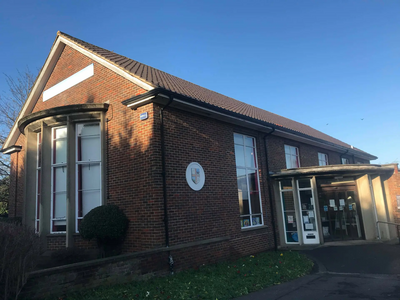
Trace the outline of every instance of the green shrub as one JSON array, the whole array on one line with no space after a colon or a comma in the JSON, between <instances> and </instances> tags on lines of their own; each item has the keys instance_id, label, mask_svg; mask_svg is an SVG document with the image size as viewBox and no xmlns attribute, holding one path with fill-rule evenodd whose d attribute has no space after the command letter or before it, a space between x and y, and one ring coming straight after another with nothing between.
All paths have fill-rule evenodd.
<instances>
[{"instance_id":1,"label":"green shrub","mask_svg":"<svg viewBox=\"0 0 400 300\"><path fill-rule=\"evenodd\" d=\"M81 224L80 223L79 231L82 237L87 240L96 239L99 247L104 250L104 246L111 245L120 245L124 240L129 221L124 212L115 205L103 205L105 206L100 206L93 209L84 217Z\"/></svg>"}]
</instances>

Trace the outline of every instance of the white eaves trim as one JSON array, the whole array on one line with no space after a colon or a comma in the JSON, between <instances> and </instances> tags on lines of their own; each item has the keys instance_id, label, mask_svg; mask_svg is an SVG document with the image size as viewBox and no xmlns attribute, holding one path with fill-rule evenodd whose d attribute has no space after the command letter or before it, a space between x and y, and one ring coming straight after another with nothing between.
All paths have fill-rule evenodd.
<instances>
[{"instance_id":1,"label":"white eaves trim","mask_svg":"<svg viewBox=\"0 0 400 300\"><path fill-rule=\"evenodd\" d=\"M28 114L31 113L45 86L66 44L67 45L104 66L126 79L148 91L154 89L153 87L146 83L131 75L105 60L97 56L75 44L60 36L58 36L47 58L27 99L21 110L19 115L12 128L2 148L5 149L15 144L19 135L17 123Z\"/></svg>"},{"instance_id":2,"label":"white eaves trim","mask_svg":"<svg viewBox=\"0 0 400 300\"><path fill-rule=\"evenodd\" d=\"M87 79L94 75L94 66L95 65L91 64L90 65L81 70L60 82L48 89L43 92L43 101L45 101L61 93L66 90Z\"/></svg>"}]
</instances>

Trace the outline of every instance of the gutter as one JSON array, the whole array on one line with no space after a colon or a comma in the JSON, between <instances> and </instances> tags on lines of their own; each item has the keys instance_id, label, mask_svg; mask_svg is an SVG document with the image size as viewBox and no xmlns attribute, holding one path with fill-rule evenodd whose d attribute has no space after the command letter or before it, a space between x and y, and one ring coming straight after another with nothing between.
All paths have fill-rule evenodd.
<instances>
[{"instance_id":1,"label":"gutter","mask_svg":"<svg viewBox=\"0 0 400 300\"><path fill-rule=\"evenodd\" d=\"M271 135L275 130L275 128L272 128L272 131L268 133L264 136L264 145L266 160L267 183L268 187L268 193L270 204L271 216L271 220L273 232L274 244L274 249L276 252L278 247L277 242L276 226L275 221L275 214L272 195L271 189L272 190L271 179L269 171L268 153L267 144L267 137Z\"/></svg>"},{"instance_id":2,"label":"gutter","mask_svg":"<svg viewBox=\"0 0 400 300\"><path fill-rule=\"evenodd\" d=\"M156 88L150 91L122 101L122 104L135 110L140 106L153 102L160 104L165 104L167 98L168 99L173 98L174 102L183 104L200 109L206 113L204 114L209 116L213 113L233 120L239 120L246 123L260 127L262 127L266 130L271 130L275 128L274 132L280 132L300 138L301 138L331 147L339 151L346 151L347 154L350 151L358 157L370 160L378 159L377 157L367 153L353 149L347 148L331 142L310 136L294 130L283 127L277 128L277 125L254 118L209 104L196 99L173 92L163 88ZM165 98L163 99L157 98L157 96Z\"/></svg>"}]
</instances>

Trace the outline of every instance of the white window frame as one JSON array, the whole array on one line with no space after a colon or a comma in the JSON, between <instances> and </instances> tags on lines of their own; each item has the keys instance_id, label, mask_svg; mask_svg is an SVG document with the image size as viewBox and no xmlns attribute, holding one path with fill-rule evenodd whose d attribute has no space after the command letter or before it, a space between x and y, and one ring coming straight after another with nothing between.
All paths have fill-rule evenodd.
<instances>
[{"instance_id":1,"label":"white window frame","mask_svg":"<svg viewBox=\"0 0 400 300\"><path fill-rule=\"evenodd\" d=\"M63 167L65 168L65 172L67 172L66 179L67 181L68 175L68 171L67 166L68 156L66 158L66 162L56 164L53 160L54 160L54 141L57 139L54 139L54 131L57 129L63 128L67 128L67 125L62 125L64 126L53 127L51 131L51 202L50 223L50 233L55 234L62 234L67 232L65 231L53 231L53 222L56 221L60 221L65 220L66 224L67 222L67 218L55 218L54 217L54 169L59 167ZM68 190L67 182L66 184L66 188L65 193L67 193L67 188ZM68 147L68 141L65 146ZM67 135L68 137L68 128L67 130ZM67 152L66 156L67 155L68 155L68 151ZM65 138L67 141L67 137ZM67 212L67 207L66 210Z\"/></svg>"},{"instance_id":2,"label":"white window frame","mask_svg":"<svg viewBox=\"0 0 400 300\"><path fill-rule=\"evenodd\" d=\"M75 229L77 233L79 232L78 227L79 220L83 220L84 214L82 217L78 217L79 203L79 186L78 177L79 165L86 165L91 163L95 164L99 164L100 174L99 178L100 182L99 187L99 196L100 194L98 206L101 206L103 201L102 198L102 171L101 173L102 168L101 153L102 153L101 148L102 143L101 124L100 122L88 122L86 123L76 123L75 126ZM94 124L99 124L100 150L100 160L92 161L78 161L78 129L77 131L78 126L83 124L87 125Z\"/></svg>"},{"instance_id":3,"label":"white window frame","mask_svg":"<svg viewBox=\"0 0 400 300\"><path fill-rule=\"evenodd\" d=\"M36 155L36 192L35 219L35 232L39 234L40 214L40 210L41 190L41 186L38 185L41 184L42 175L41 168L42 161L41 160L41 155L42 145L41 138L42 134L40 131L38 134L37 132ZM39 162L40 160L41 164L39 166Z\"/></svg>"},{"instance_id":4,"label":"white window frame","mask_svg":"<svg viewBox=\"0 0 400 300\"><path fill-rule=\"evenodd\" d=\"M301 220L297 220L296 203L295 205L296 200L295 195L295 191L293 187L293 179L292 182L292 188L290 189L282 189L281 181L279 181L279 189L280 193L281 207L282 217L284 228L284 233L285 243L288 244L299 244L299 234L300 236L299 229L299 223L302 224ZM296 225L297 231L288 231L286 227L286 225L285 212L289 212L288 211L292 212L296 218ZM282 198L282 194L288 192L292 192L292 194L294 205L295 210L284 210L284 203ZM298 242L288 242L287 237L287 232L296 232L298 236Z\"/></svg>"},{"instance_id":5,"label":"white window frame","mask_svg":"<svg viewBox=\"0 0 400 300\"><path fill-rule=\"evenodd\" d=\"M263 210L261 198L261 190L259 176L258 166L256 138L251 136L246 135L239 133L234 133L234 136L238 135L242 136L243 140L243 144L236 144L234 141L234 145L239 145L244 147L244 155L246 155L245 152L246 154L245 148L247 147L251 148L250 147L245 145L245 136L254 140L254 147L252 147L254 151L255 163L255 168L244 166L236 166L235 170L240 169L245 171L248 190L249 208L249 214L244 215L240 215L240 219L243 217L249 217L250 221L250 226L242 227L241 225L241 229L253 228L256 227L263 226L264 224ZM259 196L258 199L260 203L260 213L253 214L256 216L260 215L261 220L261 224L253 225L253 215L251 206L250 187L249 179L247 175L247 170L252 170L253 172L254 170L257 175L258 192ZM246 156L245 158L245 165L246 163ZM235 160L236 158L236 152L235 154Z\"/></svg>"},{"instance_id":6,"label":"white window frame","mask_svg":"<svg viewBox=\"0 0 400 300\"><path fill-rule=\"evenodd\" d=\"M328 155L324 153L318 152L318 156L319 166L324 166L329 165L328 156Z\"/></svg>"},{"instance_id":7,"label":"white window frame","mask_svg":"<svg viewBox=\"0 0 400 300\"><path fill-rule=\"evenodd\" d=\"M286 145L285 143L284 148L285 152L286 168L289 169L295 168L299 168L301 167L300 162L300 157L299 148L294 146ZM290 159L288 159L288 155L291 159L293 156L295 157L298 164L298 166L292 166L292 160Z\"/></svg>"},{"instance_id":8,"label":"white window frame","mask_svg":"<svg viewBox=\"0 0 400 300\"><path fill-rule=\"evenodd\" d=\"M348 158L346 158L342 157L341 160L342 164L350 164L350 162Z\"/></svg>"}]
</instances>

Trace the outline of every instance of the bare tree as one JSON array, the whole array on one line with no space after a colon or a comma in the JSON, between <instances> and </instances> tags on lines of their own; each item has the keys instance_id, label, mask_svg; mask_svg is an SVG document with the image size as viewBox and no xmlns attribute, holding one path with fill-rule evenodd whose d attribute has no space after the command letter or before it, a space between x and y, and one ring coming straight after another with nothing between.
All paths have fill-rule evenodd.
<instances>
[{"instance_id":1,"label":"bare tree","mask_svg":"<svg viewBox=\"0 0 400 300\"><path fill-rule=\"evenodd\" d=\"M28 96L35 81L36 76L32 73L28 67L21 73L18 69L18 74L16 78L6 74L4 74L6 82L8 86L8 91L0 93L0 142L2 147L13 125L16 120L23 105ZM10 164L9 157L5 155L0 155L0 178L10 175Z\"/></svg>"}]
</instances>

